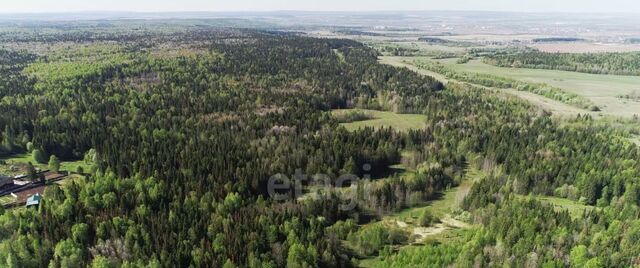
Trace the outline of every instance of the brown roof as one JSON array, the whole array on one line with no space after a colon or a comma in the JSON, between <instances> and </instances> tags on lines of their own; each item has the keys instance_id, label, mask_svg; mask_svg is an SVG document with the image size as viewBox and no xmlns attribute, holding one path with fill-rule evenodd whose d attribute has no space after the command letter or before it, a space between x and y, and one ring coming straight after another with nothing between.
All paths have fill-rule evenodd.
<instances>
[{"instance_id":1,"label":"brown roof","mask_svg":"<svg viewBox=\"0 0 640 268\"><path fill-rule=\"evenodd\" d=\"M15 193L17 196L16 202L19 204L23 204L26 203L26 202L29 197L38 193L41 194L43 194L46 187L44 185L17 193Z\"/></svg>"},{"instance_id":2,"label":"brown roof","mask_svg":"<svg viewBox=\"0 0 640 268\"><path fill-rule=\"evenodd\" d=\"M51 172L46 172L45 175L45 179L48 180L55 180L61 178L65 176L64 174L55 173Z\"/></svg>"}]
</instances>

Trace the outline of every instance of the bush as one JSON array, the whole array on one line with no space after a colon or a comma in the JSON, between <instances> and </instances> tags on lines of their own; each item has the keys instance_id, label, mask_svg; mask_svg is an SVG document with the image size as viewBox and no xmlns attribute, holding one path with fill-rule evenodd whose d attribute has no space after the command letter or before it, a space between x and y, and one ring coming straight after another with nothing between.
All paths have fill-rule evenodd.
<instances>
[{"instance_id":1,"label":"bush","mask_svg":"<svg viewBox=\"0 0 640 268\"><path fill-rule=\"evenodd\" d=\"M339 221L335 223L335 224L331 226L326 228L328 233L334 234L339 238L343 240L346 239L349 233L354 231L358 228L357 227L355 223L352 219L349 219L345 221Z\"/></svg>"},{"instance_id":2,"label":"bush","mask_svg":"<svg viewBox=\"0 0 640 268\"><path fill-rule=\"evenodd\" d=\"M47 163L47 159L44 153L39 149L34 149L32 153L33 160L37 163L43 164Z\"/></svg>"},{"instance_id":3,"label":"bush","mask_svg":"<svg viewBox=\"0 0 640 268\"><path fill-rule=\"evenodd\" d=\"M388 238L388 242L392 244L397 245L405 244L409 240L409 236L407 232L403 230L394 228L390 230L389 231Z\"/></svg>"},{"instance_id":4,"label":"bush","mask_svg":"<svg viewBox=\"0 0 640 268\"><path fill-rule=\"evenodd\" d=\"M347 239L353 247L357 248L361 255L369 256L378 252L386 245L395 244L402 244L408 241L408 233L402 230L395 228L389 228L380 224L376 224L374 225L365 227L355 233L350 233Z\"/></svg>"},{"instance_id":5,"label":"bush","mask_svg":"<svg viewBox=\"0 0 640 268\"><path fill-rule=\"evenodd\" d=\"M439 222L440 222L438 218L433 215L432 214L428 209L424 209L424 210L421 216L420 217L419 222L420 226L427 227Z\"/></svg>"},{"instance_id":6,"label":"bush","mask_svg":"<svg viewBox=\"0 0 640 268\"><path fill-rule=\"evenodd\" d=\"M373 117L367 113L363 111L359 110L350 110L350 111L343 113L335 115L335 117L338 121L340 123L348 123L367 120L372 119Z\"/></svg>"}]
</instances>

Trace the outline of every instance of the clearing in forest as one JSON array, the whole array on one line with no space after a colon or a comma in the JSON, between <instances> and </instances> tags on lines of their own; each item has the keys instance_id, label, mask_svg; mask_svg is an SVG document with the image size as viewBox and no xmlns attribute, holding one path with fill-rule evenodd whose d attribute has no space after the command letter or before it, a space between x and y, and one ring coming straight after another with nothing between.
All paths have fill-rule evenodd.
<instances>
[{"instance_id":1,"label":"clearing in forest","mask_svg":"<svg viewBox=\"0 0 640 268\"><path fill-rule=\"evenodd\" d=\"M560 211L567 210L571 216L571 217L576 218L580 218L584 215L585 211L589 211L594 209L594 206L585 205L576 201L564 198L553 197L549 196L519 196L522 198L532 198L546 204L552 205L556 211Z\"/></svg>"},{"instance_id":2,"label":"clearing in forest","mask_svg":"<svg viewBox=\"0 0 640 268\"><path fill-rule=\"evenodd\" d=\"M30 153L21 153L5 157L0 157L0 175L11 175L11 176L28 174L26 168L28 163L30 162L37 168L44 170L48 169L48 163L39 163L35 161L33 155ZM92 164L86 162L82 160L67 162L60 162L60 171L76 172L79 166L83 168L84 172L89 172L92 168Z\"/></svg>"},{"instance_id":3,"label":"clearing in forest","mask_svg":"<svg viewBox=\"0 0 640 268\"><path fill-rule=\"evenodd\" d=\"M463 235L459 232L472 227L472 225L457 219L455 215L451 215L453 211L459 208L464 198L475 181L480 180L486 176L484 172L474 169L469 169L465 175L463 182L457 187L452 188L444 192L441 198L428 202L424 205L406 209L400 212L390 215L384 217L381 221L367 224L383 224L387 226L393 226L407 231L413 235L416 239L414 243L400 247L398 250L402 250L418 246L422 243L428 240L436 240L442 243L458 239ZM426 210L441 221L430 226L424 227L419 225L419 220L422 214ZM381 257L377 257L361 260L360 267L374 267L382 261Z\"/></svg>"},{"instance_id":4,"label":"clearing in forest","mask_svg":"<svg viewBox=\"0 0 640 268\"><path fill-rule=\"evenodd\" d=\"M367 116L367 118L363 120L344 123L340 124L349 130L352 131L362 128L369 127L379 128L386 127L391 127L400 131L407 131L411 129L419 129L424 127L427 119L426 115L412 114L399 114L391 112L373 110L357 109L344 109L342 110L335 110L331 112L335 116L340 116L354 111L361 112Z\"/></svg>"}]
</instances>

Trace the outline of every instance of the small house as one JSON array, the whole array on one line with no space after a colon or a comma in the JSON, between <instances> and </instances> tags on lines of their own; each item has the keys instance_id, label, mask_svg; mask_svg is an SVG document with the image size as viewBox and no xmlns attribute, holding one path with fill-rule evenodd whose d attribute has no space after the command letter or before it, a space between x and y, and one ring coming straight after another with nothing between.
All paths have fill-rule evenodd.
<instances>
[{"instance_id":1,"label":"small house","mask_svg":"<svg viewBox=\"0 0 640 268\"><path fill-rule=\"evenodd\" d=\"M27 208L32 207L37 207L39 204L42 198L41 194L37 193L36 194L29 197L26 202L26 206Z\"/></svg>"}]
</instances>

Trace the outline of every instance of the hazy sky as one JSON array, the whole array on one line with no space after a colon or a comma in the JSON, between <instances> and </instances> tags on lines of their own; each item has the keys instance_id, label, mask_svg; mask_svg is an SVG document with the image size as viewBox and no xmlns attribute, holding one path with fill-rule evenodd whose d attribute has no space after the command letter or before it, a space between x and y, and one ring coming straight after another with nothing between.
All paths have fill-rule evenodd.
<instances>
[{"instance_id":1,"label":"hazy sky","mask_svg":"<svg viewBox=\"0 0 640 268\"><path fill-rule=\"evenodd\" d=\"M207 11L262 11L285 10L332 11L370 11L391 10L395 11L404 10L481 10L504 11L541 12L613 12L640 13L640 0L310 0L176 0L16 0L0 0L0 13L41 12L94 11Z\"/></svg>"}]
</instances>

